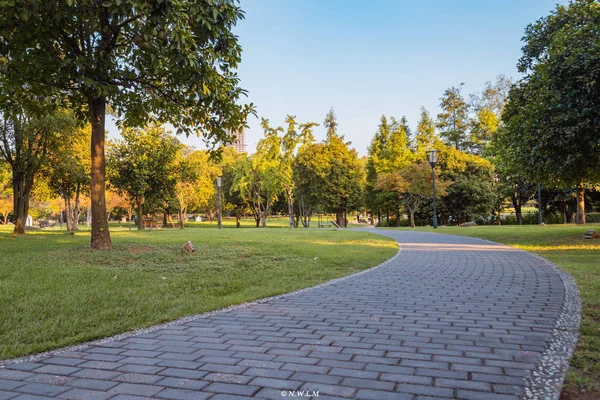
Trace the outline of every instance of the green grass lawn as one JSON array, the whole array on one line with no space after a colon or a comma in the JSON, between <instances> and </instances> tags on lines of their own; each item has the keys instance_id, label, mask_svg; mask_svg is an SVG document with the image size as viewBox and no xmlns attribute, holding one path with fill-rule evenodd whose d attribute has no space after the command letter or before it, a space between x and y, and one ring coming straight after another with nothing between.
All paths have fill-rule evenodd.
<instances>
[{"instance_id":1,"label":"green grass lawn","mask_svg":"<svg viewBox=\"0 0 600 400\"><path fill-rule=\"evenodd\" d=\"M577 283L583 301L582 318L578 347L573 357L566 381L566 391L572 393L571 398L580 397L584 392L600 399L600 239L587 240L582 237L587 229L594 229L600 232L600 224L589 224L585 226L569 225L527 226L489 226L467 227L445 227L435 230L439 233L476 237L502 243L535 253L553 262L573 276ZM420 230L433 231L433 228L417 228Z\"/></svg>"},{"instance_id":2,"label":"green grass lawn","mask_svg":"<svg viewBox=\"0 0 600 400\"><path fill-rule=\"evenodd\" d=\"M22 237L13 237L7 227L0 227L0 359L15 357L116 334L194 314L296 290L377 265L395 254L398 246L393 240L363 232L305 229L291 230L287 229L168 229L138 232L112 226L111 231L114 249L110 251L93 251L89 249L89 232L78 233L73 236L57 229L31 232ZM190 239L198 250L192 254L183 253L179 247Z\"/></svg>"}]
</instances>

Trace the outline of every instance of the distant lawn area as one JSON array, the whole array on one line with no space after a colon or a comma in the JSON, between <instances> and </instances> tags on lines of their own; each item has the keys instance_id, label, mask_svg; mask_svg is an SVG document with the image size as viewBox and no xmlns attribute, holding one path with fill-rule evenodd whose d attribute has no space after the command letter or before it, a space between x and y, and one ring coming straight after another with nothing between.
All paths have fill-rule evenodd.
<instances>
[{"instance_id":1,"label":"distant lawn area","mask_svg":"<svg viewBox=\"0 0 600 400\"><path fill-rule=\"evenodd\" d=\"M600 232L600 224L589 224L584 226L572 225L522 226L441 227L435 231L439 233L475 237L502 243L535 253L553 262L573 276L577 283L583 302L579 344L573 357L563 393L563 398L580 398L586 391L587 398L600 398L600 239L587 240L582 237L587 229L594 229ZM433 228L416 228L420 230L433 231Z\"/></svg>"},{"instance_id":2,"label":"distant lawn area","mask_svg":"<svg viewBox=\"0 0 600 400\"><path fill-rule=\"evenodd\" d=\"M93 251L89 249L89 232L84 231L71 235L57 229L34 231L22 237L13 237L8 227L0 227L0 359L16 357L104 337L179 318L292 291L356 272L379 264L397 253L397 243L390 239L364 232L306 229L216 229L216 222L211 229L170 229L139 231L113 226L111 232L114 249L109 251ZM183 253L179 247L190 239L198 250L191 254Z\"/></svg>"}]
</instances>

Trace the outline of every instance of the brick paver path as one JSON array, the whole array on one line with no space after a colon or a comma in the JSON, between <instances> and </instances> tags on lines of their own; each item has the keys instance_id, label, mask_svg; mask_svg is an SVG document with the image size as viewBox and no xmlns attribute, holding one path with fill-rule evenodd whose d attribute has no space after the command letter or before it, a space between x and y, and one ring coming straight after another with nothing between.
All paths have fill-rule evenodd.
<instances>
[{"instance_id":1,"label":"brick paver path","mask_svg":"<svg viewBox=\"0 0 600 400\"><path fill-rule=\"evenodd\" d=\"M283 398L282 391L319 391L319 398L402 399L448 398L497 400L518 398L524 390L524 378L535 366L550 337L550 332L563 303L564 287L558 274L533 256L506 247L468 238L412 232L383 231L401 242L402 253L389 264L348 279L290 296L139 335L7 366L0 370L0 399L132 399L136 398L189 399Z\"/></svg>"}]
</instances>

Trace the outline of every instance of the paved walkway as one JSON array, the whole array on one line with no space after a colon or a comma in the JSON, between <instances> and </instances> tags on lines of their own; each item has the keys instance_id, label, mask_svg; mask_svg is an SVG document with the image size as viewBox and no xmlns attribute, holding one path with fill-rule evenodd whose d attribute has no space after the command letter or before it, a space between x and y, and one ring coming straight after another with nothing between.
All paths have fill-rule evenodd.
<instances>
[{"instance_id":1,"label":"paved walkway","mask_svg":"<svg viewBox=\"0 0 600 400\"><path fill-rule=\"evenodd\" d=\"M137 398L192 399L282 398L299 394L293 391L319 392L319 398L404 399L448 398L497 400L521 398L524 394L528 376L538 366L542 355L552 339L552 332L564 303L565 285L555 270L542 260L526 253L475 239L415 232L381 231L401 242L402 252L390 262L371 271L293 295L132 336L124 337L24 362L10 364L0 370L0 399L133 399Z\"/></svg>"}]
</instances>

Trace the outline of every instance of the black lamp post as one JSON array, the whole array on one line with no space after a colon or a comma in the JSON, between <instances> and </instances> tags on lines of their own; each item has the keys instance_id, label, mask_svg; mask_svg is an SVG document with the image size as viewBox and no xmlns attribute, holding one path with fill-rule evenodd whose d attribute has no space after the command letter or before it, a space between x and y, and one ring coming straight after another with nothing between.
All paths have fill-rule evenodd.
<instances>
[{"instance_id":1,"label":"black lamp post","mask_svg":"<svg viewBox=\"0 0 600 400\"><path fill-rule=\"evenodd\" d=\"M541 185L539 182L537 187L538 193L538 225L541 225L542 223L542 215L541 196Z\"/></svg>"},{"instance_id":2,"label":"black lamp post","mask_svg":"<svg viewBox=\"0 0 600 400\"><path fill-rule=\"evenodd\" d=\"M429 162L431 166L432 170L432 178L433 200L433 228L437 230L437 226L436 203L436 197L435 174L435 168L437 164L437 160L438 150L434 149L429 151Z\"/></svg>"},{"instance_id":3,"label":"black lamp post","mask_svg":"<svg viewBox=\"0 0 600 400\"><path fill-rule=\"evenodd\" d=\"M217 176L218 199L218 229L222 229L222 221L221 202L221 189L222 183L220 175L218 178Z\"/></svg>"}]
</instances>

